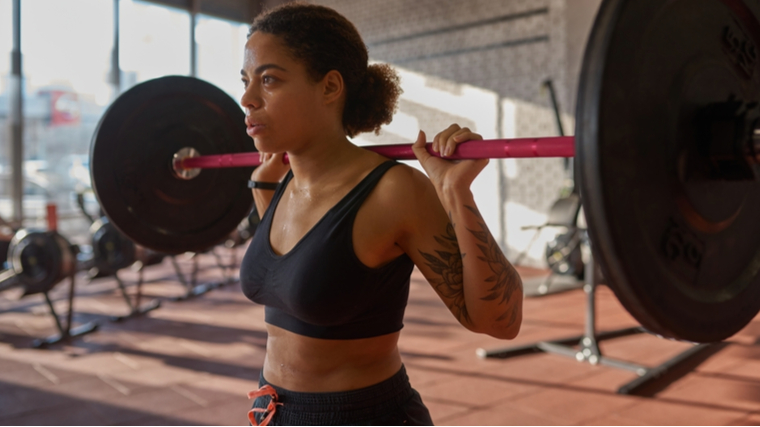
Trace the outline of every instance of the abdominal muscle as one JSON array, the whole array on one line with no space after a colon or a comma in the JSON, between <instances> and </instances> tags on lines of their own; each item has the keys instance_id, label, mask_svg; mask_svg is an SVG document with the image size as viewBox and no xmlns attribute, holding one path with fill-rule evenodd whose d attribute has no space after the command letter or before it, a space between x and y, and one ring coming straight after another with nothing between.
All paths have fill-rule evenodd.
<instances>
[{"instance_id":1,"label":"abdominal muscle","mask_svg":"<svg viewBox=\"0 0 760 427\"><path fill-rule=\"evenodd\" d=\"M267 352L263 370L264 378L273 385L295 392L334 392L360 389L382 382L398 372L402 365L397 345L400 332L370 338L350 340L332 340L318 339L296 334L268 324Z\"/></svg>"}]
</instances>

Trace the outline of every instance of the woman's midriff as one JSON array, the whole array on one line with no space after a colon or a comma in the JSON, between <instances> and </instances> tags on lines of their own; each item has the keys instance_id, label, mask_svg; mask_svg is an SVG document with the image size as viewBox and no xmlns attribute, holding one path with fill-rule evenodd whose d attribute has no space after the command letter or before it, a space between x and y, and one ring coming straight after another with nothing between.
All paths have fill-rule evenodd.
<instances>
[{"instance_id":1,"label":"woman's midriff","mask_svg":"<svg viewBox=\"0 0 760 427\"><path fill-rule=\"evenodd\" d=\"M353 390L366 387L382 382L397 373L402 364L397 345L399 332L371 338L351 340L328 340L312 338L296 334L268 324L267 353L263 369L264 376L269 383L288 390L299 392L333 392Z\"/></svg>"}]
</instances>

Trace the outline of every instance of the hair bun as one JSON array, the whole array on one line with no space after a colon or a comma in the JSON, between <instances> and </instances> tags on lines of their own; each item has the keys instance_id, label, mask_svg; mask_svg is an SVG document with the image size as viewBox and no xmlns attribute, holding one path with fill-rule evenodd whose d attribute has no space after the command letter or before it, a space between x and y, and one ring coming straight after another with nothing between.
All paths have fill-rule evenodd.
<instances>
[{"instance_id":1,"label":"hair bun","mask_svg":"<svg viewBox=\"0 0 760 427\"><path fill-rule=\"evenodd\" d=\"M400 87L400 80L395 70L389 64L369 64L361 84L354 95L349 98L345 107L343 120L346 134L352 137L360 133L367 132L378 133L382 125L390 123L397 108L398 99L403 91Z\"/></svg>"}]
</instances>

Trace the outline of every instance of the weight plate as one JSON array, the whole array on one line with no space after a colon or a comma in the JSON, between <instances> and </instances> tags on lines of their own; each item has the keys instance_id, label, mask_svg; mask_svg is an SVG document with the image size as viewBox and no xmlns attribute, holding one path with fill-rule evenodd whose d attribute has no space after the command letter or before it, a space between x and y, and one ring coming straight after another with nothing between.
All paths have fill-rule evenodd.
<instances>
[{"instance_id":1,"label":"weight plate","mask_svg":"<svg viewBox=\"0 0 760 427\"><path fill-rule=\"evenodd\" d=\"M52 233L46 232L22 229L14 235L9 248L9 256L10 266L19 279L24 289L24 296L39 293L49 292L63 277L62 272L63 271L64 255Z\"/></svg>"},{"instance_id":2,"label":"weight plate","mask_svg":"<svg viewBox=\"0 0 760 427\"><path fill-rule=\"evenodd\" d=\"M701 176L690 173L694 165L707 164L700 140L708 105L726 104L731 99L748 108L760 98L760 78L757 55L760 44L760 3L737 0L607 0L602 3L585 55L578 96L576 139L582 195L595 257L599 260L608 283L626 309L647 329L663 336L696 342L712 342L728 338L747 324L760 311L760 182L751 176L740 179L727 175Z\"/></svg>"},{"instance_id":3,"label":"weight plate","mask_svg":"<svg viewBox=\"0 0 760 427\"><path fill-rule=\"evenodd\" d=\"M94 190L103 210L117 228L138 244L168 254L206 250L223 240L251 210L253 196L246 186L252 168L207 169L191 180L176 179L172 171L172 156L182 148L192 147L202 155L223 154L256 151L253 141L245 132L244 114L240 106L222 90L204 81L188 77L170 76L144 82L126 91L109 107L97 127L91 146L91 173Z\"/></svg>"},{"instance_id":4,"label":"weight plate","mask_svg":"<svg viewBox=\"0 0 760 427\"><path fill-rule=\"evenodd\" d=\"M111 275L121 269L128 267L134 263L136 259L134 243L111 224L107 217L103 217L94 222L90 228L91 240L95 264L98 271L99 275Z\"/></svg>"}]
</instances>

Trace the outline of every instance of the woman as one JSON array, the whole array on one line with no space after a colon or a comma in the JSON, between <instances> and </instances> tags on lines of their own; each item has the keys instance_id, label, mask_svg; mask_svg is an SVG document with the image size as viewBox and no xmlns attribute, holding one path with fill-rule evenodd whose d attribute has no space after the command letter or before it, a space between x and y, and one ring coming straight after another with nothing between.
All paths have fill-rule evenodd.
<instances>
[{"instance_id":1,"label":"woman","mask_svg":"<svg viewBox=\"0 0 760 427\"><path fill-rule=\"evenodd\" d=\"M256 209L264 214L240 268L243 290L250 299L266 306L267 351L258 391L248 394L256 399L249 415L252 424L433 424L417 392L410 387L397 347L412 269L416 265L462 325L471 330L506 339L516 337L521 323L522 285L519 276L501 252L478 211L469 187L488 160L452 162L429 155L424 148L426 137L421 131L413 150L429 176L354 145L347 139L361 132L376 131L391 120L400 90L395 72L386 65L369 65L366 48L354 26L337 12L321 6L290 3L259 16L251 26L241 73L245 88L242 99L248 131L264 161L251 175ZM445 156L451 154L458 143L482 137L454 124L434 138L433 149ZM289 166L283 163L284 152L289 155Z\"/></svg>"}]
</instances>

